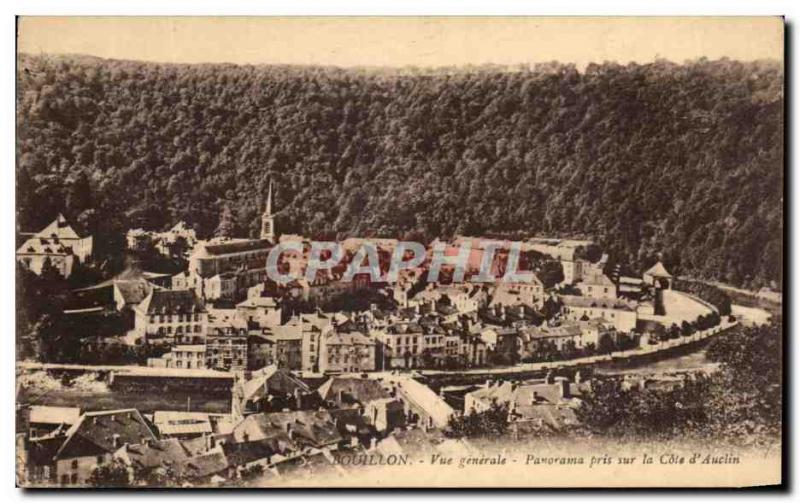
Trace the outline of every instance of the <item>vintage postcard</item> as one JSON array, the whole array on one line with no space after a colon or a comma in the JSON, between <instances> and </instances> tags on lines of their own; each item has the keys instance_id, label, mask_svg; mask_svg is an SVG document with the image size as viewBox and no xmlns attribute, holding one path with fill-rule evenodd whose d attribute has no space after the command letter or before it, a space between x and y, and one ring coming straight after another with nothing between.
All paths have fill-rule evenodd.
<instances>
[{"instance_id":1,"label":"vintage postcard","mask_svg":"<svg viewBox=\"0 0 800 503\"><path fill-rule=\"evenodd\" d=\"M430 488L754 487L783 484L784 20L778 17L293 17L20 17L17 21L16 113L16 485L25 488L271 488L275 487Z\"/></svg>"}]
</instances>

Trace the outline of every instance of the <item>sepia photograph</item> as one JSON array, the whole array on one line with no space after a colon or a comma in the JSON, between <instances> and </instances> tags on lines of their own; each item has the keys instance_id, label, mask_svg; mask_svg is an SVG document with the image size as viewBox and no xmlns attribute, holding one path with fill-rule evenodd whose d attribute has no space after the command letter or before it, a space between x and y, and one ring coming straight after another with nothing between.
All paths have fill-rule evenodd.
<instances>
[{"instance_id":1,"label":"sepia photograph","mask_svg":"<svg viewBox=\"0 0 800 503\"><path fill-rule=\"evenodd\" d=\"M785 19L779 17L150 17L17 16L16 26L15 113L15 486L26 489L159 488L748 488L781 486L785 482L784 396Z\"/></svg>"}]
</instances>

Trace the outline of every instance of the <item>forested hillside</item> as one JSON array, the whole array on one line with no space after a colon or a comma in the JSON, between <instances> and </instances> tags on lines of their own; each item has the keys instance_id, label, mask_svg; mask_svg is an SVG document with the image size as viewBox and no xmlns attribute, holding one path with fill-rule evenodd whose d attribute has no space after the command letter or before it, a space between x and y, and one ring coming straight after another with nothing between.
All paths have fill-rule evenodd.
<instances>
[{"instance_id":1,"label":"forested hillside","mask_svg":"<svg viewBox=\"0 0 800 503\"><path fill-rule=\"evenodd\" d=\"M672 271L754 287L780 281L782 253L783 71L778 62L698 61L681 65L664 62L643 65L591 64L583 73L568 65L551 64L523 70L483 68L430 72L357 71L328 68L219 65L173 65L103 60L87 57L19 56L17 101L18 137L17 198L19 230L37 230L59 211L96 235L106 251L119 243L108 238L131 227L162 228L183 218L204 235L232 227L236 234L255 234L269 178L276 180L280 230L315 236L373 235L427 239L462 234L593 236L621 261L646 266L659 251Z\"/></svg>"}]
</instances>

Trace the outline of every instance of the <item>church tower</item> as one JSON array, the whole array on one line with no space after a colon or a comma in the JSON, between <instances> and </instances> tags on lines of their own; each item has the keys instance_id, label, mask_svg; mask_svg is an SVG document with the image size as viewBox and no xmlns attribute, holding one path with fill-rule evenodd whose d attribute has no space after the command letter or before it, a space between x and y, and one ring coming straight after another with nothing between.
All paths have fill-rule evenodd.
<instances>
[{"instance_id":1,"label":"church tower","mask_svg":"<svg viewBox=\"0 0 800 503\"><path fill-rule=\"evenodd\" d=\"M275 224L275 217L272 206L273 194L273 186L272 181L270 181L268 191L267 201L265 210L261 218L261 228L260 239L266 239L274 243L276 239Z\"/></svg>"}]
</instances>

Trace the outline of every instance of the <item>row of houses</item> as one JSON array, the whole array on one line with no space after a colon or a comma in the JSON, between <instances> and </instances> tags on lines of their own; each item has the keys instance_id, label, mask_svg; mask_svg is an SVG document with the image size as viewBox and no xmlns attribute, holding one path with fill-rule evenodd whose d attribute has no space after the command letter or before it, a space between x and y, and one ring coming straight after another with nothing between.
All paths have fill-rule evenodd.
<instances>
[{"instance_id":1,"label":"row of houses","mask_svg":"<svg viewBox=\"0 0 800 503\"><path fill-rule=\"evenodd\" d=\"M162 484L178 481L182 484L201 485L230 482L254 473L269 477L292 474L294 465L320 462L327 466L335 464L335 456L350 452L376 451L381 443L398 434L401 438L410 430L430 431L444 428L455 411L440 397L425 386L405 376L389 375L374 379L332 377L315 390L288 371L272 366L252 375L252 379L236 384L236 400L231 414L210 414L195 412L161 411L146 415L135 409L92 411L42 406L25 407L17 412L24 427L18 429L19 475L30 486L86 486L96 468L116 461L127 467L131 482Z\"/></svg>"}]
</instances>

